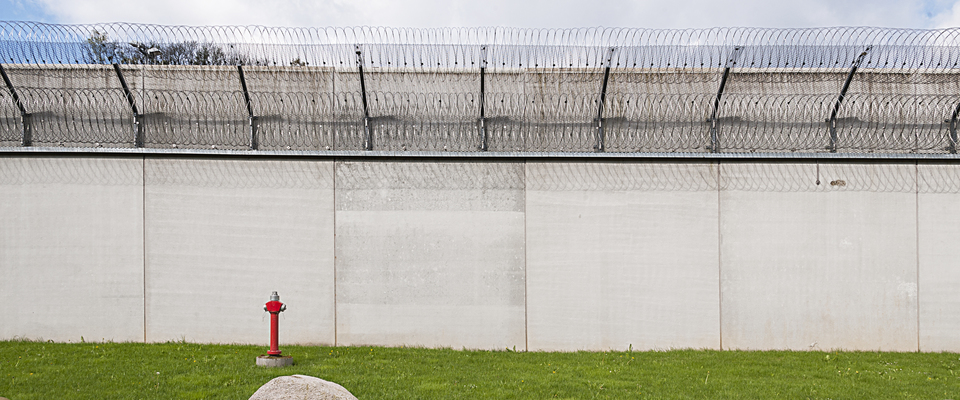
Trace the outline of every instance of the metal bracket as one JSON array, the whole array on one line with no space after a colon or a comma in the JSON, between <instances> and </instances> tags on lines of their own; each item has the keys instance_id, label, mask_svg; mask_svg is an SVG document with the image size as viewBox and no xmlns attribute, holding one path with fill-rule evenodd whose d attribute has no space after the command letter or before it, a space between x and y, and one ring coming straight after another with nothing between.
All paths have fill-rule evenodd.
<instances>
[{"instance_id":1,"label":"metal bracket","mask_svg":"<svg viewBox=\"0 0 960 400\"><path fill-rule=\"evenodd\" d=\"M363 69L363 64L362 53L360 45L355 45L355 50L357 57L357 65L359 73L363 109L364 113L364 139L363 148L368 151L373 149L372 136L368 106Z\"/></svg>"},{"instance_id":2,"label":"metal bracket","mask_svg":"<svg viewBox=\"0 0 960 400\"><path fill-rule=\"evenodd\" d=\"M957 153L958 141L958 132L957 128L958 122L958 117L960 117L960 103L958 103L955 109L949 122L949 130L950 136L949 138L950 142L948 146L948 151L953 154Z\"/></svg>"},{"instance_id":3,"label":"metal bracket","mask_svg":"<svg viewBox=\"0 0 960 400\"><path fill-rule=\"evenodd\" d=\"M718 115L721 99L731 70L736 64L742 52L743 48L738 46L734 48L730 55L725 62L724 66L724 70L715 100L710 119L711 129L711 143L710 148L711 152L715 153L719 152L720 146L718 128Z\"/></svg>"},{"instance_id":4,"label":"metal bracket","mask_svg":"<svg viewBox=\"0 0 960 400\"><path fill-rule=\"evenodd\" d=\"M480 95L479 102L480 110L479 127L481 136L479 150L484 151L488 150L487 138L488 138L486 125L485 110L485 72L487 65L487 46L481 46L480 77Z\"/></svg>"},{"instance_id":5,"label":"metal bracket","mask_svg":"<svg viewBox=\"0 0 960 400\"><path fill-rule=\"evenodd\" d=\"M249 146L251 150L257 150L259 146L258 141L258 117L253 112L250 98L244 76L242 65L237 65L238 72L242 90L244 97L246 108L248 112L250 135Z\"/></svg>"},{"instance_id":6,"label":"metal bracket","mask_svg":"<svg viewBox=\"0 0 960 400\"><path fill-rule=\"evenodd\" d=\"M603 121L603 113L608 82L614 53L616 49L615 47L610 47L607 52L604 61L604 73L601 90L596 121L596 144L594 148L598 152L604 152L605 139Z\"/></svg>"},{"instance_id":7,"label":"metal bracket","mask_svg":"<svg viewBox=\"0 0 960 400\"><path fill-rule=\"evenodd\" d=\"M120 82L128 103L133 113L136 132L134 139L134 144L138 149L143 147L144 136L143 115L138 110L136 106L135 100L122 73L120 66L116 63L113 63L114 70Z\"/></svg>"},{"instance_id":8,"label":"metal bracket","mask_svg":"<svg viewBox=\"0 0 960 400\"><path fill-rule=\"evenodd\" d=\"M21 138L21 146L28 147L32 145L32 133L31 114L27 113L23 103L22 103L16 90L8 76L2 64L0 64L0 74L10 93L15 104L20 112L21 118L22 135Z\"/></svg>"},{"instance_id":9,"label":"metal bracket","mask_svg":"<svg viewBox=\"0 0 960 400\"><path fill-rule=\"evenodd\" d=\"M856 59L852 64L840 93L834 106L829 119L830 143L827 148L831 153L835 153L837 150L837 142L838 140L836 123L839 110L847 92L852 82L854 76L857 70L868 53L871 50L872 46L868 46Z\"/></svg>"}]
</instances>

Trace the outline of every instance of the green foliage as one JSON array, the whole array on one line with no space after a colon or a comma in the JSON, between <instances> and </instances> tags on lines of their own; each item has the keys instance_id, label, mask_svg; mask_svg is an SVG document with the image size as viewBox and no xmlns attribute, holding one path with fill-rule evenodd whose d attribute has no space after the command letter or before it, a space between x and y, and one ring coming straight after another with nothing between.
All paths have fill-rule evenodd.
<instances>
[{"instance_id":1,"label":"green foliage","mask_svg":"<svg viewBox=\"0 0 960 400\"><path fill-rule=\"evenodd\" d=\"M236 52L232 53L225 52L220 46L210 43L202 43L194 41L187 41L178 43L164 44L152 43L147 46L161 50L154 63L166 65L265 65L266 61L256 60Z\"/></svg>"},{"instance_id":2,"label":"green foliage","mask_svg":"<svg viewBox=\"0 0 960 400\"><path fill-rule=\"evenodd\" d=\"M109 64L113 63L128 64L192 65L266 65L267 61L253 58L235 51L231 52L226 51L217 44L192 41L169 43L150 42L146 43L122 43L113 41L104 33L94 30L86 41L85 50L85 62L93 64Z\"/></svg>"},{"instance_id":3,"label":"green foliage","mask_svg":"<svg viewBox=\"0 0 960 400\"><path fill-rule=\"evenodd\" d=\"M231 345L205 345L177 342L158 344L120 343L56 343L25 341L0 342L0 396L20 400L61 398L84 399L169 398L188 399L245 399L273 377L300 373L339 383L361 399L386 399L565 398L569 399L620 398L812 398L918 398L927 399L960 398L960 355L953 353L820 352L759 352L692 350L653 352L587 352L555 353L371 347L283 347L284 354L294 355L295 366L279 369L255 367L255 357L265 351L266 347Z\"/></svg>"},{"instance_id":4,"label":"green foliage","mask_svg":"<svg viewBox=\"0 0 960 400\"><path fill-rule=\"evenodd\" d=\"M93 29L90 36L86 41L86 46L84 54L86 63L97 64L107 64L117 62L121 62L128 57L125 53L123 46L115 42L111 42L106 34Z\"/></svg>"}]
</instances>

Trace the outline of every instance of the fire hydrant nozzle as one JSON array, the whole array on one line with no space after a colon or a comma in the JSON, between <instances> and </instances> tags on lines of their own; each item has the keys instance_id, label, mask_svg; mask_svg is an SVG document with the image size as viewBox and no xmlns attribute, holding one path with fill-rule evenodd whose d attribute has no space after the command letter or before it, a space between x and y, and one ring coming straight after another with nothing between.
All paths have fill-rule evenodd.
<instances>
[{"instance_id":1,"label":"fire hydrant nozzle","mask_svg":"<svg viewBox=\"0 0 960 400\"><path fill-rule=\"evenodd\" d=\"M276 291L273 291L270 297L270 301L265 304L264 310L271 314L271 328L270 349L267 354L271 356L280 356L281 352L278 347L278 317L279 313L285 311L286 305L279 301L280 297Z\"/></svg>"}]
</instances>

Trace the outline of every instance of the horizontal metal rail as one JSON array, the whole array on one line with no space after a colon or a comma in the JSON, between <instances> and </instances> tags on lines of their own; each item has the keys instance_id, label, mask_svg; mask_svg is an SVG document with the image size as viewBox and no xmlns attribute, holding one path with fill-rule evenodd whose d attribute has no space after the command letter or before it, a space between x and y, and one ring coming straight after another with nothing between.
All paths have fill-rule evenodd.
<instances>
[{"instance_id":1,"label":"horizontal metal rail","mask_svg":"<svg viewBox=\"0 0 960 400\"><path fill-rule=\"evenodd\" d=\"M167 149L141 148L107 148L35 147L0 147L0 156L15 156L49 154L79 155L154 156L268 157L353 158L436 158L467 159L663 159L708 160L865 160L910 160L953 161L960 162L960 154L944 153L922 153L914 154L892 153L752 153L673 152L599 153L594 151L580 152L502 152L495 151L477 152L416 151L370 151L354 150L332 151L244 150Z\"/></svg>"}]
</instances>

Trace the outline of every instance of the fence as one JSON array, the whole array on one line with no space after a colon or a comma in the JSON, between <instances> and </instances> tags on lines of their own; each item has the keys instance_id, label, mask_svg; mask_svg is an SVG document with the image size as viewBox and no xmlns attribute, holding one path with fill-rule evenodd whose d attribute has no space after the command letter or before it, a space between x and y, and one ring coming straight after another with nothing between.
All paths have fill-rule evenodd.
<instances>
[{"instance_id":1,"label":"fence","mask_svg":"<svg viewBox=\"0 0 960 400\"><path fill-rule=\"evenodd\" d=\"M504 153L809 153L954 154L957 146L957 123L960 112L960 29L924 30L865 28L773 29L740 28L695 30L454 28L446 29L355 28L186 27L128 24L60 25L0 21L0 68L7 89L0 91L0 148L43 147L241 150L322 152L351 151Z\"/></svg>"}]
</instances>

